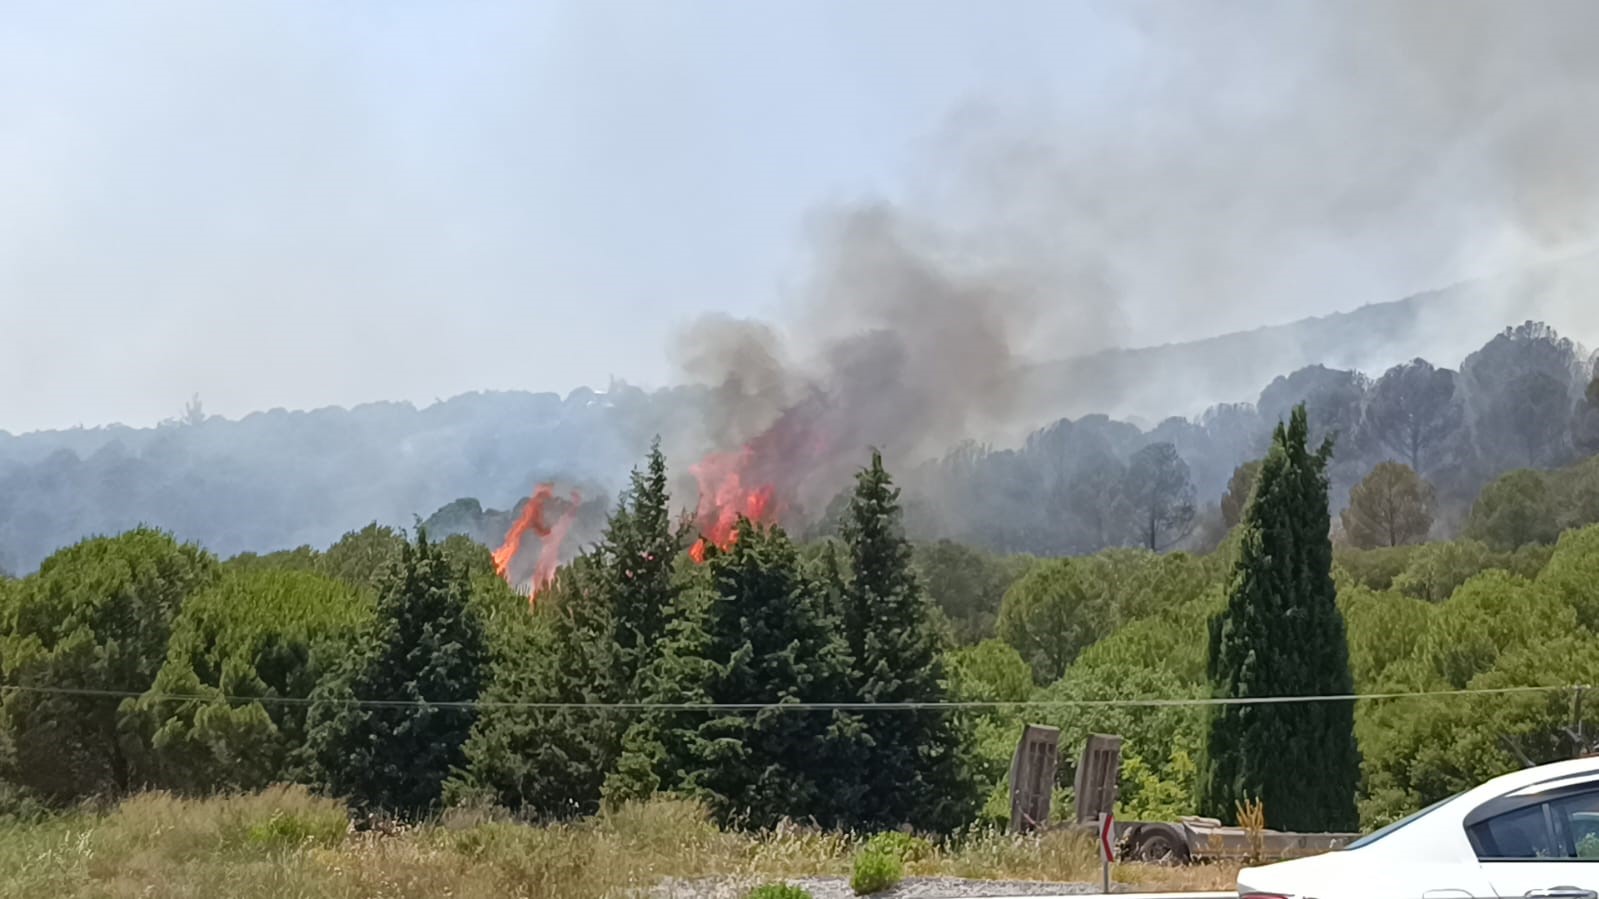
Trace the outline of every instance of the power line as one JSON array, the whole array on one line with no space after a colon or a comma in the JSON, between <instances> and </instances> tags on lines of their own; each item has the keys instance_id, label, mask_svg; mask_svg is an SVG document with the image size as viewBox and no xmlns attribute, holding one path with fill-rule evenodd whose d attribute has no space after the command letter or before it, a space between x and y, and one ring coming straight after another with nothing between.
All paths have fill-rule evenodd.
<instances>
[{"instance_id":1,"label":"power line","mask_svg":"<svg viewBox=\"0 0 1599 899\"><path fill-rule=\"evenodd\" d=\"M903 711L936 710L994 711L1063 708L1163 708L1295 704L1528 694L1589 689L1584 684L1469 689L1256 697L1216 697L913 702L777 702L767 703L557 702L477 700L461 701L397 700L326 697L243 696L216 694L138 692L88 688L17 685L0 687L0 694L16 693L181 702L188 701L296 705L327 704L360 708L503 708L556 711L718 711L741 712L788 711Z\"/></svg>"}]
</instances>

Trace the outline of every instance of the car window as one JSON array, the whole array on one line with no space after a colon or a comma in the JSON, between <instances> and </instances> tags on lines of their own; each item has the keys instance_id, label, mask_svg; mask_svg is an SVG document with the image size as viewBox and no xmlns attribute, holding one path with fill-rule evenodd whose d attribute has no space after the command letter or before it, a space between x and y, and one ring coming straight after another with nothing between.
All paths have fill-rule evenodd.
<instances>
[{"instance_id":1,"label":"car window","mask_svg":"<svg viewBox=\"0 0 1599 899\"><path fill-rule=\"evenodd\" d=\"M1470 833L1474 847L1480 859L1529 859L1566 857L1549 825L1545 803L1525 807L1489 818L1473 826Z\"/></svg>"},{"instance_id":2,"label":"car window","mask_svg":"<svg viewBox=\"0 0 1599 899\"><path fill-rule=\"evenodd\" d=\"M1530 797L1527 804L1470 824L1467 835L1481 860L1571 859L1589 859L1599 861L1599 789L1589 786L1584 789L1566 790L1542 802Z\"/></svg>"},{"instance_id":3,"label":"car window","mask_svg":"<svg viewBox=\"0 0 1599 899\"><path fill-rule=\"evenodd\" d=\"M1584 859L1599 859L1599 790L1551 801L1550 805L1552 821L1559 837L1567 847L1569 857Z\"/></svg>"}]
</instances>

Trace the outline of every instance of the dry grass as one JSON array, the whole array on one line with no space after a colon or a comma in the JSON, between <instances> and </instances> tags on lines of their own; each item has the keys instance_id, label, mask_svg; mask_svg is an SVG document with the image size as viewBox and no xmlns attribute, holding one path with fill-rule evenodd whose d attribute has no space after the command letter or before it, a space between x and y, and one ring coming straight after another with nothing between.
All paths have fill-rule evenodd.
<instances>
[{"instance_id":1,"label":"dry grass","mask_svg":"<svg viewBox=\"0 0 1599 899\"><path fill-rule=\"evenodd\" d=\"M159 793L134 797L104 815L80 814L27 825L0 825L0 897L48 897L52 899L233 896L242 899L378 899L637 896L666 879L729 877L749 882L812 875L846 875L859 838L788 825L757 835L722 833L694 803L666 799L628 807L583 822L535 827L486 811L455 811L430 824L383 834L348 832L342 806L289 786L249 795L189 801ZM1100 870L1089 839L1063 832L1030 839L983 832L951 841L907 866L907 874L1017 880L1097 881ZM1117 866L1116 882L1168 889L1222 889L1231 884L1236 868Z\"/></svg>"}]
</instances>

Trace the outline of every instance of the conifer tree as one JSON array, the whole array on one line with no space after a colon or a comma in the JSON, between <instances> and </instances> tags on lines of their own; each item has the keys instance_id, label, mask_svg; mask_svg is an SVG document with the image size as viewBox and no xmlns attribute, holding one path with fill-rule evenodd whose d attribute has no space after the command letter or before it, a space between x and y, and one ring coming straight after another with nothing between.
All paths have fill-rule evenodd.
<instances>
[{"instance_id":1,"label":"conifer tree","mask_svg":"<svg viewBox=\"0 0 1599 899\"><path fill-rule=\"evenodd\" d=\"M615 648L615 683L628 697L636 697L644 690L640 679L659 650L679 589L674 572L684 535L672 524L665 462L658 437L653 443L645 468L632 473L630 487L619 503L596 553L605 566Z\"/></svg>"},{"instance_id":2,"label":"conifer tree","mask_svg":"<svg viewBox=\"0 0 1599 899\"><path fill-rule=\"evenodd\" d=\"M471 737L469 769L451 787L452 796L479 795L522 812L551 817L567 817L597 812L603 795L621 799L654 791L634 751L626 762L633 777L616 777L625 740L636 744L644 733L631 733L648 716L612 709L616 704L664 698L674 685L654 682L665 675L659 664L682 588L675 570L683 539L671 520L665 463L657 439L643 470L635 469L598 545L563 569L552 589L539 597L539 628L528 654L497 660L491 696L500 703L540 702L572 706L561 708L533 708L502 705L489 711Z\"/></svg>"},{"instance_id":3,"label":"conifer tree","mask_svg":"<svg viewBox=\"0 0 1599 899\"><path fill-rule=\"evenodd\" d=\"M899 495L883 465L881 454L874 449L869 466L859 473L842 529L849 555L850 578L843 597L843 627L852 662L852 690L859 701L888 703L935 703L947 700L942 652L930 602L912 571L911 547L903 533ZM948 831L969 821L976 804L975 786L969 768L967 730L953 713L938 709L874 710L865 717L869 745L863 756L862 824L875 827L911 826L923 830Z\"/></svg>"},{"instance_id":4,"label":"conifer tree","mask_svg":"<svg viewBox=\"0 0 1599 899\"><path fill-rule=\"evenodd\" d=\"M739 520L736 541L726 550L709 554L706 599L685 619L658 671L657 695L662 701L752 705L843 701L849 692L849 670L843 642L823 612L819 586L804 574L795 548L783 530ZM837 825L855 804L860 721L839 710L773 709L666 713L650 726L632 731L624 771L632 770L631 759L647 760L658 786L702 797L724 823L766 828L785 816Z\"/></svg>"},{"instance_id":5,"label":"conifer tree","mask_svg":"<svg viewBox=\"0 0 1599 899\"><path fill-rule=\"evenodd\" d=\"M474 723L473 706L482 691L489 674L489 648L484 624L472 601L466 570L452 566L419 528L415 543L408 543L379 586L375 618L339 671L316 690L308 722L308 749L313 775L331 792L347 799L357 808L414 818L438 805L446 777L464 761L463 746ZM379 707L359 703L372 700L398 703Z\"/></svg>"},{"instance_id":6,"label":"conifer tree","mask_svg":"<svg viewBox=\"0 0 1599 899\"><path fill-rule=\"evenodd\" d=\"M1332 577L1326 466L1331 454L1331 440L1312 453L1307 447L1309 429L1303 404L1294 410L1287 425L1279 424L1242 523L1241 542L1225 610L1211 622L1208 666L1214 696L1226 698L1351 694L1353 690L1344 622L1337 605ZM1361 760L1354 735L1352 701L1213 706L1200 785L1202 813L1232 821L1238 801L1262 801L1268 827L1297 831L1350 831L1359 824L1354 801Z\"/></svg>"},{"instance_id":7,"label":"conifer tree","mask_svg":"<svg viewBox=\"0 0 1599 899\"><path fill-rule=\"evenodd\" d=\"M480 799L534 818L567 818L597 812L602 784L616 762L623 720L611 706L623 695L613 680L615 668L611 610L601 571L592 555L583 555L561 569L554 584L543 593L526 627L506 640L506 651L494 658L492 679L485 693L486 706L466 746L467 768L449 784L451 800ZM532 707L526 703L551 703L562 707Z\"/></svg>"}]
</instances>

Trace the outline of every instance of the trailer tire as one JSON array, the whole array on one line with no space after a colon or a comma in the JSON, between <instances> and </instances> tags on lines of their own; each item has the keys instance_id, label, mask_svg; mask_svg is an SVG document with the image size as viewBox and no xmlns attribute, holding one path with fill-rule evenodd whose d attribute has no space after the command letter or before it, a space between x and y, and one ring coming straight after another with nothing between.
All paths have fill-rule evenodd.
<instances>
[{"instance_id":1,"label":"trailer tire","mask_svg":"<svg viewBox=\"0 0 1599 899\"><path fill-rule=\"evenodd\" d=\"M1161 865L1179 865L1189 863L1189 854L1186 844L1173 829L1158 825L1145 827L1139 835L1133 853L1133 858L1139 862Z\"/></svg>"}]
</instances>

